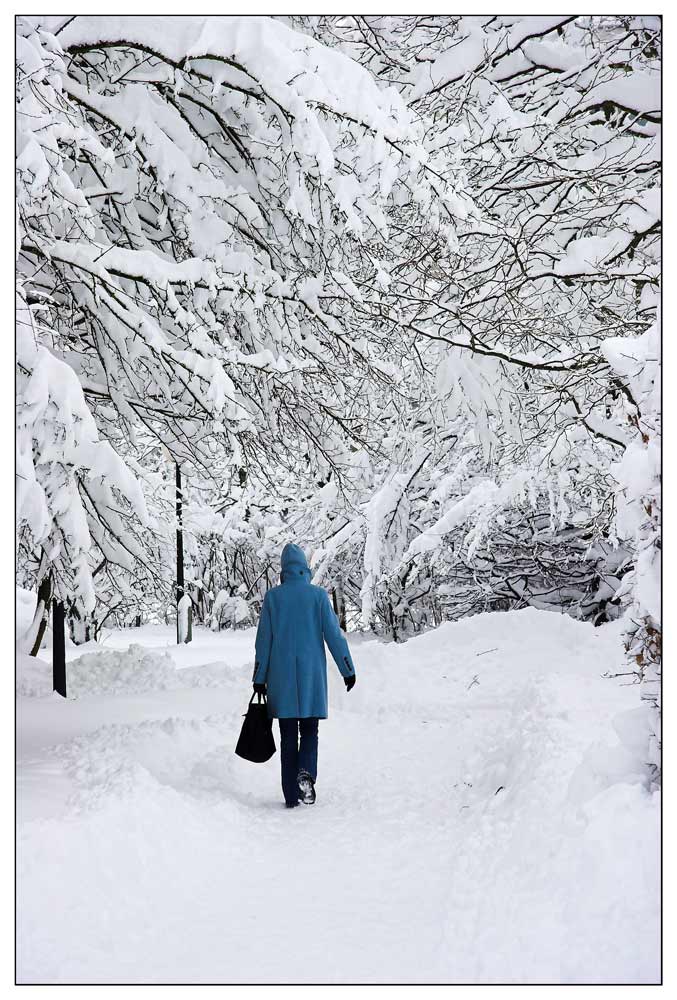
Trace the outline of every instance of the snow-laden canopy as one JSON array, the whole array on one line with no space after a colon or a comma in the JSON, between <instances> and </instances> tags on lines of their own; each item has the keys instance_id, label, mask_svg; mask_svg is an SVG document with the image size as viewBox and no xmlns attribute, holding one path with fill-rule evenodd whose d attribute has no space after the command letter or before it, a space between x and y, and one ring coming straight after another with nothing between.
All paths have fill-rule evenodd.
<instances>
[{"instance_id":1,"label":"snow-laden canopy","mask_svg":"<svg viewBox=\"0 0 677 1000\"><path fill-rule=\"evenodd\" d=\"M90 611L95 600L82 554L93 546L87 518L98 521L96 543L105 561L121 564L111 503L103 511L88 482L103 479L81 456L60 451L60 426L94 444L99 427L120 452L142 450L160 444L215 486L229 470L255 463L263 448L283 466L291 465L286 444L296 439L326 467L341 460L347 436L359 436L359 424L345 409L344 400L365 385L393 377L386 346L350 318L351 271L376 268L369 244L387 237L386 212L393 199L410 204L415 190L419 215L434 196L415 119L394 87L381 87L352 60L269 18L165 18L72 17L53 35L31 19L19 19L18 72L19 276L28 311L21 312L21 410L26 446L40 451L19 515L65 573L77 569L75 592ZM51 452L33 418L59 393L57 360L49 371L33 362L45 350L72 369L70 411L58 406ZM119 464L109 462L105 479L124 505L140 506ZM68 499L69 520L51 482L60 462Z\"/></svg>"},{"instance_id":2,"label":"snow-laden canopy","mask_svg":"<svg viewBox=\"0 0 677 1000\"><path fill-rule=\"evenodd\" d=\"M399 638L453 616L528 605L557 608L599 622L629 609L627 644L632 669L645 681L659 660L660 405L657 396L660 253L660 21L649 15L307 15L274 17L20 17L18 32L18 194L20 522L22 584L49 579L80 613L131 614L139 605L160 616L173 604L174 463L183 467L187 583L199 618L214 624L258 608L281 547L292 536L308 547L318 582L332 589L338 615Z\"/></svg>"}]
</instances>

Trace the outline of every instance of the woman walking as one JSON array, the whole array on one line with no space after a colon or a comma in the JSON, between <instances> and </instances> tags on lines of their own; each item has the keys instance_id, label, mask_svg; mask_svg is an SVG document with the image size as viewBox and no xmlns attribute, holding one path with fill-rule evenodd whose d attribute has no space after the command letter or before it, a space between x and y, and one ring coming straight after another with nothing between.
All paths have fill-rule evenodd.
<instances>
[{"instance_id":1,"label":"woman walking","mask_svg":"<svg viewBox=\"0 0 677 1000\"><path fill-rule=\"evenodd\" d=\"M325 641L350 692L355 683L355 670L347 643L325 590L310 583L311 571L301 548L291 543L284 546L281 558L281 584L269 590L265 595L257 632L253 691L267 695L269 717L280 720L282 787L287 807L314 803L318 745L318 720L327 717L327 687Z\"/></svg>"}]
</instances>

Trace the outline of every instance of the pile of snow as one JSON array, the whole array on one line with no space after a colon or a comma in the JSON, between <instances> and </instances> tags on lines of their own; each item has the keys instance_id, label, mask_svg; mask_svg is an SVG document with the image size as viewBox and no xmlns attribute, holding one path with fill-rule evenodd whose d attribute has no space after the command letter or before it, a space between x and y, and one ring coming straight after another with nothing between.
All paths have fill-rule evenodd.
<instances>
[{"instance_id":1,"label":"pile of snow","mask_svg":"<svg viewBox=\"0 0 677 1000\"><path fill-rule=\"evenodd\" d=\"M114 812L130 798L141 796L147 802L149 796L180 785L195 790L209 788L209 782L233 753L233 747L228 739L229 721L227 716L215 715L199 720L170 716L165 719L146 720L132 724L107 724L54 747L54 757L61 761L67 774L74 782L76 790L69 801L81 809L89 810L104 808Z\"/></svg>"},{"instance_id":2,"label":"pile of snow","mask_svg":"<svg viewBox=\"0 0 677 1000\"><path fill-rule=\"evenodd\" d=\"M170 689L182 686L174 662L168 654L147 650L133 643L127 650L116 650L88 653L70 662L67 669L67 688L69 699L95 694L140 693L150 691Z\"/></svg>"},{"instance_id":3,"label":"pile of snow","mask_svg":"<svg viewBox=\"0 0 677 1000\"><path fill-rule=\"evenodd\" d=\"M16 633L17 637L23 636L31 624L34 616L37 600L36 592L16 585L16 601L15 605L16 613Z\"/></svg>"},{"instance_id":4,"label":"pile of snow","mask_svg":"<svg viewBox=\"0 0 677 1000\"><path fill-rule=\"evenodd\" d=\"M51 694L53 689L52 678L52 665L39 657L30 656L17 647L16 654L16 690L17 694L29 697L43 697Z\"/></svg>"},{"instance_id":5,"label":"pile of snow","mask_svg":"<svg viewBox=\"0 0 677 1000\"><path fill-rule=\"evenodd\" d=\"M197 668L178 669L169 653L145 648L137 644L132 644L126 649L115 649L89 652L67 663L67 692L69 700L88 696L142 693L191 687L207 687L222 686L227 682L231 672L223 663L210 664ZM43 697L52 694L52 663L17 652L17 694L30 697Z\"/></svg>"},{"instance_id":6,"label":"pile of snow","mask_svg":"<svg viewBox=\"0 0 677 1000\"><path fill-rule=\"evenodd\" d=\"M174 663L168 655L145 649L137 645L130 645L128 649L85 653L67 664L67 685L68 697L75 699L88 695L101 694L137 693L174 688L182 686ZM17 657L17 674L16 681L17 693L24 696L42 697L52 693L52 666L51 662L19 653Z\"/></svg>"}]
</instances>

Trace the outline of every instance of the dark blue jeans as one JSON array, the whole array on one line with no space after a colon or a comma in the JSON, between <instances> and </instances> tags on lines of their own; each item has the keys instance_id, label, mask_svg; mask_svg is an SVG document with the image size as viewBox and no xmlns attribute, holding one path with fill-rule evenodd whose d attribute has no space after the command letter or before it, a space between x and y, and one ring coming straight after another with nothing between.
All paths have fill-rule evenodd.
<instances>
[{"instance_id":1,"label":"dark blue jeans","mask_svg":"<svg viewBox=\"0 0 677 1000\"><path fill-rule=\"evenodd\" d=\"M318 738L318 718L279 718L281 748L280 746L282 786L284 797L287 804L296 804L299 800L299 791L297 781L299 771L306 770L315 781L317 773Z\"/></svg>"}]
</instances>

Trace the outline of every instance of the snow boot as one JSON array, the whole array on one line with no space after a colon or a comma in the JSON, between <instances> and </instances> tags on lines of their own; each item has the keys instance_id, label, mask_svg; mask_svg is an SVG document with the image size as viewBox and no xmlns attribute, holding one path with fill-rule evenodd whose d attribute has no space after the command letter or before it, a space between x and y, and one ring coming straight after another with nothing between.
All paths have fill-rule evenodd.
<instances>
[{"instance_id":1,"label":"snow boot","mask_svg":"<svg viewBox=\"0 0 677 1000\"><path fill-rule=\"evenodd\" d=\"M298 773L297 783L299 788L300 798L304 804L313 804L316 800L316 795L314 785L314 780L307 771L303 770Z\"/></svg>"}]
</instances>

